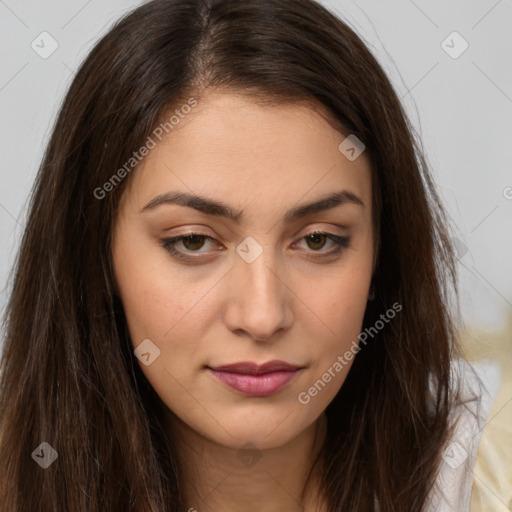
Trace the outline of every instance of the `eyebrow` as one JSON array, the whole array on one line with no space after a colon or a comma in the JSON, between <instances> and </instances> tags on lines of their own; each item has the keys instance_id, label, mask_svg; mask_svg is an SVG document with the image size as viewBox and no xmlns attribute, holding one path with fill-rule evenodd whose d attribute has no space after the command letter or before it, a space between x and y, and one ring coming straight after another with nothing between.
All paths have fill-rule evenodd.
<instances>
[{"instance_id":1,"label":"eyebrow","mask_svg":"<svg viewBox=\"0 0 512 512\"><path fill-rule=\"evenodd\" d=\"M152 199L142 208L141 213L158 207L165 204L174 204L189 207L208 215L212 215L227 218L239 224L243 216L243 211L235 210L225 203L208 198L192 194L177 192L171 192L165 194L159 195ZM357 195L348 190L342 190L330 194L312 202L307 203L291 209L284 215L284 223L290 223L307 216L343 205L348 204L353 204L358 205L364 208L364 203Z\"/></svg>"}]
</instances>

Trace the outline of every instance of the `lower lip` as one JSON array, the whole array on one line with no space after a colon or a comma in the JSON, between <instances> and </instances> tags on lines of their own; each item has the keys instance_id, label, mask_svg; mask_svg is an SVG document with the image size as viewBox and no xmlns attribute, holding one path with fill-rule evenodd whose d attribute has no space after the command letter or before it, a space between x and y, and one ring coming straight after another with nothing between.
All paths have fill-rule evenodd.
<instances>
[{"instance_id":1,"label":"lower lip","mask_svg":"<svg viewBox=\"0 0 512 512\"><path fill-rule=\"evenodd\" d=\"M272 395L285 386L298 372L298 370L290 371L277 371L259 375L250 375L209 369L214 376L229 387L239 392L249 396L262 397Z\"/></svg>"}]
</instances>

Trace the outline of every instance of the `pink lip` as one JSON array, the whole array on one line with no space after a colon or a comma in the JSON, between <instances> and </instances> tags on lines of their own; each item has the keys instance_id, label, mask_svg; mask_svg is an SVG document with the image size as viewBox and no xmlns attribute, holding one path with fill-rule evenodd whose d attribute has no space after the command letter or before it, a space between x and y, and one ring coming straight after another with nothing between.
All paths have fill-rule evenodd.
<instances>
[{"instance_id":1,"label":"pink lip","mask_svg":"<svg viewBox=\"0 0 512 512\"><path fill-rule=\"evenodd\" d=\"M275 393L286 385L296 374L302 368L280 361L271 361L260 366L251 362L244 362L208 368L213 375L222 382L231 388L239 392L249 396L268 396Z\"/></svg>"}]
</instances>

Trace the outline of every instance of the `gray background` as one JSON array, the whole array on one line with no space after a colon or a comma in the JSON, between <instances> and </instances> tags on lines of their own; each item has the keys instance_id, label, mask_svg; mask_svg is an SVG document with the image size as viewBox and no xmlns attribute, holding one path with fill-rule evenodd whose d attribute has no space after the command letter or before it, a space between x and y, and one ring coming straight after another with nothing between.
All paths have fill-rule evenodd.
<instances>
[{"instance_id":1,"label":"gray background","mask_svg":"<svg viewBox=\"0 0 512 512\"><path fill-rule=\"evenodd\" d=\"M457 230L461 287L461 311L467 326L493 331L503 329L512 311L512 187L510 161L512 98L511 67L512 57L512 0L451 1L401 0L385 1L372 0L352 1L331 0L322 2L350 24L366 42L390 76L422 140L440 193ZM26 214L26 201L58 108L76 69L93 45L121 15L142 2L114 0L50 0L43 2L32 0L0 0L0 108L1 172L0 211L0 308L3 313L8 293L10 268L14 261ZM45 60L30 47L33 41L40 44L40 34L46 31L58 42L58 49ZM449 35L457 31L470 47L455 59L464 41Z\"/></svg>"}]
</instances>

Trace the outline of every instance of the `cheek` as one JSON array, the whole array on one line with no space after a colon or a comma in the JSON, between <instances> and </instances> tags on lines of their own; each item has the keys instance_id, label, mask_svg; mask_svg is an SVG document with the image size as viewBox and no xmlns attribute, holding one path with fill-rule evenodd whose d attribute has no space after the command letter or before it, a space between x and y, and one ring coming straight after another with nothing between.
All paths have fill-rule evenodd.
<instances>
[{"instance_id":1,"label":"cheek","mask_svg":"<svg viewBox=\"0 0 512 512\"><path fill-rule=\"evenodd\" d=\"M194 360L193 354L198 348L198 341L202 338L194 331L201 323L194 320L194 312L197 316L197 308L193 310L193 306L198 300L197 294L192 291L187 293L188 288L175 273L171 279L165 275L165 267L152 266L148 260L141 259L133 252L125 256L118 256L115 260L116 279L120 293L132 346L139 361L139 365L147 380L166 405L172 410L178 410L183 420L187 422L190 414L189 410L194 402L190 396L200 396L201 390L195 388L196 383L189 380L190 362ZM138 354L151 354L145 362ZM146 262L144 265L136 262ZM144 350L137 348L145 346Z\"/></svg>"},{"instance_id":2,"label":"cheek","mask_svg":"<svg viewBox=\"0 0 512 512\"><path fill-rule=\"evenodd\" d=\"M306 414L315 416L321 413L329 404L341 388L344 382L357 354L360 350L358 336L361 330L367 299L367 288L355 281L349 285L340 281L339 286L330 290L330 301L325 296L317 301L317 305L323 307L322 324L321 330L323 334L312 336L310 346L313 363L297 395L297 399Z\"/></svg>"},{"instance_id":3,"label":"cheek","mask_svg":"<svg viewBox=\"0 0 512 512\"><path fill-rule=\"evenodd\" d=\"M154 247L155 242L149 243L145 239L131 245L120 236L118 244L114 246L113 254L115 275L133 344L136 346L143 339L152 337L156 340L163 340L187 314L199 299L198 294L194 287L183 278L167 260L164 249Z\"/></svg>"},{"instance_id":4,"label":"cheek","mask_svg":"<svg viewBox=\"0 0 512 512\"><path fill-rule=\"evenodd\" d=\"M306 303L319 318L318 324L321 331L325 349L324 353L329 353L332 357L332 352L341 350L355 338L361 331L364 316L368 302L368 294L372 276L373 258L373 239L371 230L367 229L356 236L351 246L342 257L338 265L334 266L321 276L314 288L308 282L301 292L301 296L306 298Z\"/></svg>"},{"instance_id":5,"label":"cheek","mask_svg":"<svg viewBox=\"0 0 512 512\"><path fill-rule=\"evenodd\" d=\"M347 261L347 265L341 268L328 279L322 279L322 286L303 294L307 299L307 305L315 314L311 316L315 327L311 329L309 338L311 354L314 360L309 377L304 390L316 407L325 407L341 387L352 365L358 351L359 342L358 337L361 331L368 298L368 290L371 279L371 258L358 258L354 254L354 261ZM311 388L311 394L307 393Z\"/></svg>"},{"instance_id":6,"label":"cheek","mask_svg":"<svg viewBox=\"0 0 512 512\"><path fill-rule=\"evenodd\" d=\"M139 364L148 381L168 406L176 406L183 401L183 406L190 402L189 397L196 392L194 382L190 382L189 374L200 367L205 362L198 356L201 352L201 344L205 337L203 331L215 314L208 299L207 292L216 282L196 285L187 278L186 272L176 272L176 266L170 263L164 250L155 250L155 246L142 241L125 250L114 250L114 264L116 280L118 285L131 341L136 356L145 346L143 353L151 352L150 364L145 365L144 360L139 357Z\"/></svg>"},{"instance_id":7,"label":"cheek","mask_svg":"<svg viewBox=\"0 0 512 512\"><path fill-rule=\"evenodd\" d=\"M327 342L327 346L339 347L350 338L357 335L361 331L364 314L367 306L369 285L371 278L371 271L365 267L350 266L346 267L327 278L321 280L322 285L311 290L311 286L299 293L306 298L305 303L314 314L318 321L314 321L319 330L319 336Z\"/></svg>"}]
</instances>

